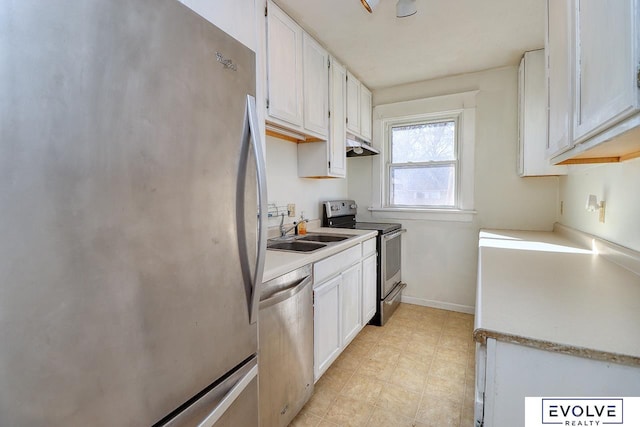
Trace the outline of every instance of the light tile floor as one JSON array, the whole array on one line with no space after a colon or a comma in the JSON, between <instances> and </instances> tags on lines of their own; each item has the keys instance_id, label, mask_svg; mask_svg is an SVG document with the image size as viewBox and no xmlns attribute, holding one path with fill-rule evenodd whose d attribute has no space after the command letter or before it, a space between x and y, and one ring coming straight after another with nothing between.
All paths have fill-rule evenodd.
<instances>
[{"instance_id":1,"label":"light tile floor","mask_svg":"<svg viewBox=\"0 0 640 427\"><path fill-rule=\"evenodd\" d=\"M314 386L315 391L308 403L291 423L293 427L310 426L327 427L346 426L397 427L451 426L473 427L474 365L473 316L465 314L401 303L398 309L384 327L366 326Z\"/></svg>"}]
</instances>

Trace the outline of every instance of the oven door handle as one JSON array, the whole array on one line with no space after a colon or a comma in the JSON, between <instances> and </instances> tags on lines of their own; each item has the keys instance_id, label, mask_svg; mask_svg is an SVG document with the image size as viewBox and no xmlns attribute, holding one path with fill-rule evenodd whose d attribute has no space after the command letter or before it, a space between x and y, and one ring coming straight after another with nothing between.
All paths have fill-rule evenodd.
<instances>
[{"instance_id":1,"label":"oven door handle","mask_svg":"<svg viewBox=\"0 0 640 427\"><path fill-rule=\"evenodd\" d=\"M382 238L385 240L389 240L398 236L401 234L405 233L407 230L405 229L401 229L392 233L383 235Z\"/></svg>"},{"instance_id":2,"label":"oven door handle","mask_svg":"<svg viewBox=\"0 0 640 427\"><path fill-rule=\"evenodd\" d=\"M384 303L391 306L398 295L403 289L407 287L407 283L401 282L396 286L396 290L392 293L394 294L389 296L385 299Z\"/></svg>"}]
</instances>

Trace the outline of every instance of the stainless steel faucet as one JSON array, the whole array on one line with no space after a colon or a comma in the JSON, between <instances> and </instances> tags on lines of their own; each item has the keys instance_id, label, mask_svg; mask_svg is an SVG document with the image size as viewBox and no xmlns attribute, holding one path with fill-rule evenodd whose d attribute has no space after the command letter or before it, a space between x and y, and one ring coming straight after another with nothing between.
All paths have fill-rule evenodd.
<instances>
[{"instance_id":1,"label":"stainless steel faucet","mask_svg":"<svg viewBox=\"0 0 640 427\"><path fill-rule=\"evenodd\" d=\"M284 228L284 219L285 217L284 212L281 216L281 220L279 228L280 230L280 238L284 238L288 232L295 229L295 235L299 234L298 233L298 228L299 224L304 222L308 222L308 220L307 219L303 219L297 222L294 222L292 226L288 228Z\"/></svg>"}]
</instances>

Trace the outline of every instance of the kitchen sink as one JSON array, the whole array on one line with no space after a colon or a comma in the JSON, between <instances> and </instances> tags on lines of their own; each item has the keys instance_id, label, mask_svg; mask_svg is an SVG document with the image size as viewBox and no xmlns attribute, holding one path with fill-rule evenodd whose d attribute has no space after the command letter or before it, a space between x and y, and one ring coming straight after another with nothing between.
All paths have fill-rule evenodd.
<instances>
[{"instance_id":1,"label":"kitchen sink","mask_svg":"<svg viewBox=\"0 0 640 427\"><path fill-rule=\"evenodd\" d=\"M267 249L279 250L297 252L311 252L322 248L327 245L320 243L307 242L303 242L298 240L293 241L279 242L268 242Z\"/></svg>"},{"instance_id":2,"label":"kitchen sink","mask_svg":"<svg viewBox=\"0 0 640 427\"><path fill-rule=\"evenodd\" d=\"M324 234L310 234L300 238L297 240L302 241L325 242L337 242L345 240L351 236L338 235Z\"/></svg>"}]
</instances>

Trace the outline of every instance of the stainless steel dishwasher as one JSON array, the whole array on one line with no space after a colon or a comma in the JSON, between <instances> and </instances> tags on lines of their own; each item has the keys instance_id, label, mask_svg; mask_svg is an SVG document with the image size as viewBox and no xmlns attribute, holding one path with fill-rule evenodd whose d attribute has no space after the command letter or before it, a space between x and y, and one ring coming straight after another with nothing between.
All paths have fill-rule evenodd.
<instances>
[{"instance_id":1,"label":"stainless steel dishwasher","mask_svg":"<svg viewBox=\"0 0 640 427\"><path fill-rule=\"evenodd\" d=\"M313 312L312 269L310 264L263 284L259 312L259 350L258 355L259 377L260 427L284 427L288 425L312 395L314 382L313 369Z\"/></svg>"}]
</instances>

